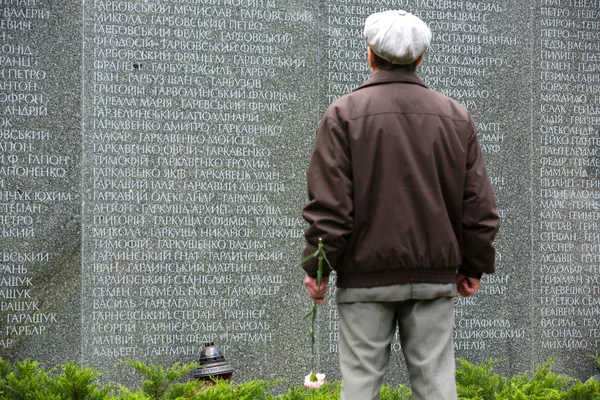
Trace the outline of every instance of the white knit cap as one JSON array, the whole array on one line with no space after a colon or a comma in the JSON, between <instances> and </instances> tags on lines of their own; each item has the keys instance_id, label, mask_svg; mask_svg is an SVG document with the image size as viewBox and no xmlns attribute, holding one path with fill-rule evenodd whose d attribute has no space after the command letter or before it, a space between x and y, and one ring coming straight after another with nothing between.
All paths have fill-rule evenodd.
<instances>
[{"instance_id":1,"label":"white knit cap","mask_svg":"<svg viewBox=\"0 0 600 400\"><path fill-rule=\"evenodd\" d=\"M412 63L427 50L432 38L432 33L426 23L416 16L403 10L390 10L373 14L368 17L365 22L364 35L367 44L375 54L392 63L402 65Z\"/></svg>"}]
</instances>

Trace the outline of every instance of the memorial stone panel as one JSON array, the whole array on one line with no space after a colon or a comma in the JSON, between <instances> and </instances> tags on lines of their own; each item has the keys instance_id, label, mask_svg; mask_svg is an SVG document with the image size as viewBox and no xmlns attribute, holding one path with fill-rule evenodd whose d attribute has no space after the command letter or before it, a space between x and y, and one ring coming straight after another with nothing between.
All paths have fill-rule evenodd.
<instances>
[{"instance_id":1,"label":"memorial stone panel","mask_svg":"<svg viewBox=\"0 0 600 400\"><path fill-rule=\"evenodd\" d=\"M538 106L533 109L534 123L532 133L534 172L533 187L535 191L533 213L533 276L535 305L536 359L542 360L554 354L569 354L569 357L559 357L557 363L564 372L578 370L582 364L591 369L594 363L586 355L596 353L600 342L600 270L600 237L598 226L600 219L600 67L600 30L598 2L543 0L534 17L537 28L535 46L534 98ZM578 378L585 379L586 375L580 372Z\"/></svg>"},{"instance_id":2,"label":"memorial stone panel","mask_svg":"<svg viewBox=\"0 0 600 400\"><path fill-rule=\"evenodd\" d=\"M482 290L470 299L458 298L456 302L456 316L454 338L456 356L475 361L484 361L491 357L506 360L496 366L496 370L503 372L528 369L530 361L522 355L528 353L532 335L530 322L522 316L529 313L528 298L530 271L522 265L530 253L529 230L522 222L528 220L528 210L520 206L530 201L530 183L523 171L528 156L520 150L530 140L527 135L529 123L527 96L513 96L528 86L528 75L520 72L528 69L529 38L523 33L527 31L527 21L519 17L528 12L527 5L517 1L489 2L436 2L424 1L415 3L414 12L428 22L434 32L433 44L422 70L423 79L430 87L456 99L470 111L476 123L479 141L485 157L491 181L495 189L502 230L495 241L497 274L484 276Z\"/></svg>"},{"instance_id":3,"label":"memorial stone panel","mask_svg":"<svg viewBox=\"0 0 600 400\"><path fill-rule=\"evenodd\" d=\"M473 298L457 300L455 335L455 349L458 356L471 360L483 360L491 356L507 360L498 370L527 369L531 362L521 356L529 351L532 334L529 321L521 316L529 314L528 297L531 273L519 260L527 260L530 252L529 230L523 221L528 219L529 211L519 205L530 201L530 183L522 172L522 167L527 161L527 154L519 150L528 142L529 118L527 97L513 96L507 101L506 96L528 86L529 75L513 73L520 70L527 71L529 40L523 33L527 31L526 21L517 17L529 11L521 2L488 3L457 1L394 1L392 5L369 1L339 1L331 0L329 6L327 62L329 82L328 101L332 101L355 88L369 76L362 33L365 18L371 13L390 8L406 9L426 21L434 33L433 44L418 71L428 86L456 99L469 109L477 123L478 137L484 152L496 194L503 228L496 242L498 274L485 277L483 290ZM337 353L338 329L335 303L332 298L324 323L327 328L328 340L322 347L324 352ZM407 380L400 343L395 341L392 346L392 363L398 363L403 381Z\"/></svg>"},{"instance_id":4,"label":"memorial stone panel","mask_svg":"<svg viewBox=\"0 0 600 400\"><path fill-rule=\"evenodd\" d=\"M232 366L241 376L265 377L256 367L267 356L284 360L297 329L295 313L302 297L297 289L303 274L296 266L304 224L299 214L303 200L303 177L316 114L316 67L311 34L316 28L316 10L309 2L288 4L271 0L215 0L192 2L94 1L85 6L86 49L84 101L86 132L84 143L84 224L83 323L87 328L83 337L83 362L105 368L126 357L164 363L197 360L204 342L213 341L230 357ZM295 357L272 373L274 377L286 370L302 370L303 360ZM298 346L305 341L302 336L292 342Z\"/></svg>"},{"instance_id":5,"label":"memorial stone panel","mask_svg":"<svg viewBox=\"0 0 600 400\"><path fill-rule=\"evenodd\" d=\"M600 12L597 0L545 0L533 1L329 0L325 2L274 0L98 0L67 5L36 0L0 0L0 237L0 357L16 360L32 357L52 365L72 358L107 372L106 378L131 379L114 363L125 358L164 364L197 360L203 342L216 341L234 368L236 380L283 377L295 383L309 367L308 321L301 319L311 304L304 291L298 257L303 245L300 211L305 201L305 170L320 117L329 103L354 89L370 76L362 30L366 15L391 8L408 10L425 20L434 32L432 46L418 71L428 86L458 100L472 112L496 196L503 227L496 241L497 274L484 277L484 288L473 298L456 300L455 351L472 362L502 359L494 368L504 374L524 372L556 353L558 370L584 379L595 372L589 354L597 353L600 342L599 224ZM329 379L338 379L338 327L333 274L326 305L319 307L317 364ZM399 372L386 378L389 385L408 381L399 341L392 343L392 367Z\"/></svg>"},{"instance_id":6,"label":"memorial stone panel","mask_svg":"<svg viewBox=\"0 0 600 400\"><path fill-rule=\"evenodd\" d=\"M79 359L79 346L72 346L80 341L80 203L80 118L81 100L80 7L76 4L65 6L34 0L20 1L2 1L0 28L0 320L0 356L7 358L34 357L46 362L55 357L62 359Z\"/></svg>"}]
</instances>

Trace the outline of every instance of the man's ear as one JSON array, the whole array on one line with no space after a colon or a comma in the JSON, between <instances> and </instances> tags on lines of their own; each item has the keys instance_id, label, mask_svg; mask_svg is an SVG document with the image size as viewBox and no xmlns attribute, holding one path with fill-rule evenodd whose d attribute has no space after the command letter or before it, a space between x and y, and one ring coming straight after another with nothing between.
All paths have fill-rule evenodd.
<instances>
[{"instance_id":1,"label":"man's ear","mask_svg":"<svg viewBox=\"0 0 600 400\"><path fill-rule=\"evenodd\" d=\"M424 55L426 54L421 54L423 55L419 56L415 62L415 68L419 66L422 62L424 58Z\"/></svg>"},{"instance_id":2,"label":"man's ear","mask_svg":"<svg viewBox=\"0 0 600 400\"><path fill-rule=\"evenodd\" d=\"M373 74L374 73L377 71L377 68L375 60L375 55L370 46L367 46L367 55L369 66Z\"/></svg>"}]
</instances>

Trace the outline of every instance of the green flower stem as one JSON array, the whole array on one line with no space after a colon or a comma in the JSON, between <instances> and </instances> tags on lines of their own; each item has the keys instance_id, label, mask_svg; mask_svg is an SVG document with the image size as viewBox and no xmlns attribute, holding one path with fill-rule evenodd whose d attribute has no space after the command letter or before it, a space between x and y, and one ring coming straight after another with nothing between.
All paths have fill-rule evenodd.
<instances>
[{"instance_id":1,"label":"green flower stem","mask_svg":"<svg viewBox=\"0 0 600 400\"><path fill-rule=\"evenodd\" d=\"M316 378L315 372L316 370L316 347L315 342L316 344L315 335L316 324L317 310L317 303L313 302L312 311L312 324L310 334L311 332L311 382L313 379L313 377Z\"/></svg>"},{"instance_id":2,"label":"green flower stem","mask_svg":"<svg viewBox=\"0 0 600 400\"><path fill-rule=\"evenodd\" d=\"M315 381L317 380L315 372L316 366L316 340L315 336L317 312L317 303L313 302L312 308L306 316L312 316L312 320L310 332L311 348L311 381ZM318 294L320 294L320 288L323 277L323 261L325 261L330 269L333 269L325 253L323 243L321 238L319 238L318 247L316 252L310 255L302 261L302 264L316 257L318 258L317 285Z\"/></svg>"}]
</instances>

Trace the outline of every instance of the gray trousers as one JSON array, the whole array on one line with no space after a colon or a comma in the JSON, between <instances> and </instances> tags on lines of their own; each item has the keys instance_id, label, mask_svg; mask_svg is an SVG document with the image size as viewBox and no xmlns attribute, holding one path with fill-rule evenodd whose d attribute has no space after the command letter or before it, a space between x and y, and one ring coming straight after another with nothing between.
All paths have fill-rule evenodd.
<instances>
[{"instance_id":1,"label":"gray trousers","mask_svg":"<svg viewBox=\"0 0 600 400\"><path fill-rule=\"evenodd\" d=\"M454 307L454 297L441 297L427 300L410 300L394 302L368 302L338 303L339 323L339 351L342 380L341 400L380 400L380 388L389 363L391 343L398 323L400 339L409 374L414 400L456 400L455 365L453 343Z\"/></svg>"}]
</instances>

